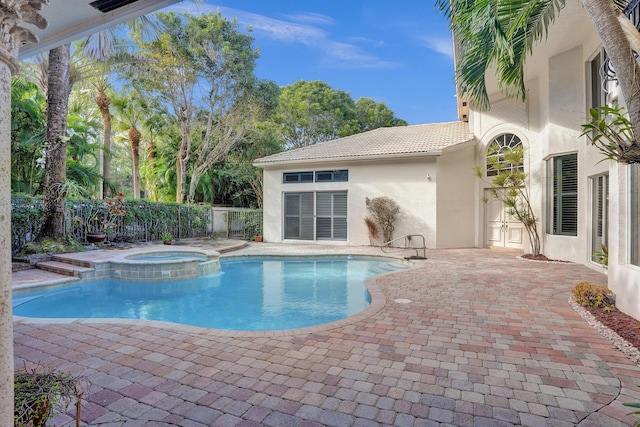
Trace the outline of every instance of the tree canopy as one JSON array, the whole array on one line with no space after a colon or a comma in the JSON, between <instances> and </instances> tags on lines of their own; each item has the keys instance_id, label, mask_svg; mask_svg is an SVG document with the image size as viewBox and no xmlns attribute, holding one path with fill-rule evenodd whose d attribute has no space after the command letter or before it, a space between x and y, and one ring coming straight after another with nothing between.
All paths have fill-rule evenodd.
<instances>
[{"instance_id":1,"label":"tree canopy","mask_svg":"<svg viewBox=\"0 0 640 427\"><path fill-rule=\"evenodd\" d=\"M408 125L383 103L367 98L353 99L348 92L336 89L321 81L300 81L285 87L256 78L255 70L259 55L250 32L240 32L236 21L223 18L219 13L196 16L161 12L153 21L153 38L142 27L133 23L124 26L129 32L129 39L119 39L112 33L71 45L66 92L69 108L63 140L67 144L63 161L66 168L66 191L72 191L74 195L101 198L121 191L129 197L144 197L157 201L184 201L260 207L262 203L262 171L253 166L254 160L286 149L318 143L383 126ZM57 79L57 68L50 68L45 57L25 67L13 83L12 168L12 191L33 194L46 194L44 180L46 117L46 82Z\"/></svg>"}]
</instances>

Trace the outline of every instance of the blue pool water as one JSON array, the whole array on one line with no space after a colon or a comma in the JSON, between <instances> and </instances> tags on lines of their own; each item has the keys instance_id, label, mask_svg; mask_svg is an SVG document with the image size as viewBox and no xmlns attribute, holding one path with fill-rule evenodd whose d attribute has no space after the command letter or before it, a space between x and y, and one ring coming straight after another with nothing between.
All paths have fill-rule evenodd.
<instances>
[{"instance_id":1,"label":"blue pool water","mask_svg":"<svg viewBox=\"0 0 640 427\"><path fill-rule=\"evenodd\" d=\"M365 286L365 280L374 275L405 267L401 264L377 259L333 258L241 258L221 260L222 273L183 281L150 282L131 282L109 279L67 285L49 289L13 293L13 313L18 316L48 318L121 318L158 320L203 327L233 330L278 330L304 327L326 323L348 317L365 309L371 301Z\"/></svg>"}]
</instances>

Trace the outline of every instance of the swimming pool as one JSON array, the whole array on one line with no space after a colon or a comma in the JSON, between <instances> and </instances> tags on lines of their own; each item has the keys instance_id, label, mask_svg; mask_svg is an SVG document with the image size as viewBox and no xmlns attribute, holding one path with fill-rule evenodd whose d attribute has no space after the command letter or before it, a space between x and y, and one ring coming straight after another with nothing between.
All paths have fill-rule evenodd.
<instances>
[{"instance_id":1,"label":"swimming pool","mask_svg":"<svg viewBox=\"0 0 640 427\"><path fill-rule=\"evenodd\" d=\"M17 316L45 318L116 318L158 320L196 326L230 330L277 330L299 328L326 323L351 316L365 309L370 303L370 296L365 285L366 279L380 273L406 268L406 264L387 259L335 257L309 258L228 258L220 261L222 271L216 274L187 280L159 282L137 282L109 279L86 282L39 290L14 292L13 313Z\"/></svg>"}]
</instances>

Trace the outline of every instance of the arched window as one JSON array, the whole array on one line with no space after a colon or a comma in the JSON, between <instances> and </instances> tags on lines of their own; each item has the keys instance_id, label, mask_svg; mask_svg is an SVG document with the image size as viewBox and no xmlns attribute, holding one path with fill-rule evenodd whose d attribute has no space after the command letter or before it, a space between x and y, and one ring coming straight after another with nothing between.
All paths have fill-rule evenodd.
<instances>
[{"instance_id":1,"label":"arched window","mask_svg":"<svg viewBox=\"0 0 640 427\"><path fill-rule=\"evenodd\" d=\"M488 145L486 152L486 168L487 176L497 176L501 171L517 169L523 171L523 167L522 160L518 164L514 164L507 159L504 154L513 149L522 147L522 142L515 134L503 134L493 139Z\"/></svg>"}]
</instances>

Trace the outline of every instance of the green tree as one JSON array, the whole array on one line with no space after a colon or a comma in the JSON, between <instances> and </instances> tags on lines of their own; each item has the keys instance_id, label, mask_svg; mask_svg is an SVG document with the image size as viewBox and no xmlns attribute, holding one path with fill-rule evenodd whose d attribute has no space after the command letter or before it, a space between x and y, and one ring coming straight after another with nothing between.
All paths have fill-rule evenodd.
<instances>
[{"instance_id":1,"label":"green tree","mask_svg":"<svg viewBox=\"0 0 640 427\"><path fill-rule=\"evenodd\" d=\"M146 115L148 115L148 106L144 99L134 90L119 92L112 98L112 104L116 121L116 130L123 132L127 136L124 138L128 143L131 154L131 167L133 194L134 199L140 198L140 146L142 135L140 128Z\"/></svg>"},{"instance_id":2,"label":"green tree","mask_svg":"<svg viewBox=\"0 0 640 427\"><path fill-rule=\"evenodd\" d=\"M16 192L22 192L34 195L40 186L42 177L42 169L39 161L42 157L46 127L45 114L46 100L36 84L21 76L12 77L11 94L11 191Z\"/></svg>"},{"instance_id":3,"label":"green tree","mask_svg":"<svg viewBox=\"0 0 640 427\"><path fill-rule=\"evenodd\" d=\"M332 89L328 83L319 81L299 81L291 85L284 87L281 92L278 113L275 120L279 127L280 138L284 139L288 148L298 148L382 127L399 126L407 125L406 121L395 117L394 113L383 102L377 103L369 98L360 98L355 102L347 92Z\"/></svg>"},{"instance_id":4,"label":"green tree","mask_svg":"<svg viewBox=\"0 0 640 427\"><path fill-rule=\"evenodd\" d=\"M157 41L145 43L137 34L135 38L145 59L144 71L137 83L140 90L157 97L166 103L181 131L176 162L176 202L193 201L199 181L209 168L243 138L251 126L252 108L251 98L255 83L254 70L258 52L251 46L253 37L237 32L237 21L228 21L218 13L198 16L169 14L158 14L167 30Z\"/></svg>"},{"instance_id":5,"label":"green tree","mask_svg":"<svg viewBox=\"0 0 640 427\"><path fill-rule=\"evenodd\" d=\"M114 73L121 65L139 60L132 50L132 46L128 46L124 39L118 38L118 32L127 29L133 32L137 32L145 40L153 40L163 29L162 24L156 19L156 15L145 15L93 34L81 40L78 45L78 50L81 54L83 62L87 71L86 78L95 88L95 95L94 100L100 111L103 125L103 145L102 172L104 177L102 192L104 197L111 197L112 189L110 185L111 175L111 154L112 128L110 107L111 99L108 94L111 87L111 79Z\"/></svg>"},{"instance_id":6,"label":"green tree","mask_svg":"<svg viewBox=\"0 0 640 427\"><path fill-rule=\"evenodd\" d=\"M361 97L355 102L359 132L364 132L382 127L408 126L408 124L405 120L396 118L394 112L388 108L384 102L377 103L370 98Z\"/></svg>"},{"instance_id":7,"label":"green tree","mask_svg":"<svg viewBox=\"0 0 640 427\"><path fill-rule=\"evenodd\" d=\"M508 0L487 1L483 0L437 0L437 4L446 14L459 49L456 78L461 94L468 97L475 108L488 109L489 103L484 77L488 71L495 72L501 89L507 96L521 99L525 98L524 71L525 62L535 43L542 40L546 35L548 28L565 4L564 0L553 1L545 0L526 1ZM629 116L633 135L640 135L640 68L630 47L640 52L638 32L620 10L629 3L624 0L581 0L584 8L590 18L614 69ZM629 155L633 154L633 159L626 158L625 162L640 162L640 150L637 139L633 138L627 142L629 148L624 151Z\"/></svg>"},{"instance_id":8,"label":"green tree","mask_svg":"<svg viewBox=\"0 0 640 427\"><path fill-rule=\"evenodd\" d=\"M175 201L175 195L176 185L175 172L177 145L180 133L175 123L164 108L160 105L155 105L144 118L143 126L144 132L148 137L147 145L144 150L145 158L140 169L148 198L154 201Z\"/></svg>"},{"instance_id":9,"label":"green tree","mask_svg":"<svg viewBox=\"0 0 640 427\"><path fill-rule=\"evenodd\" d=\"M358 127L355 103L347 92L332 89L328 83L319 81L299 81L283 88L280 96L279 111L276 120L280 127L280 134L285 141L288 148L298 148L350 135L358 132Z\"/></svg>"},{"instance_id":10,"label":"green tree","mask_svg":"<svg viewBox=\"0 0 640 427\"><path fill-rule=\"evenodd\" d=\"M254 167L253 163L256 159L280 152L284 150L284 142L278 139L274 130L266 124L262 124L253 131L246 140L236 146L222 163L210 171L208 184L211 190L209 193L210 201L225 204L231 204L235 206L263 208L263 176L262 169Z\"/></svg>"}]
</instances>

